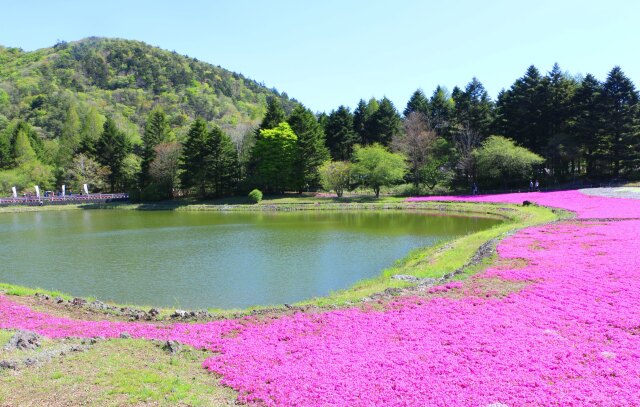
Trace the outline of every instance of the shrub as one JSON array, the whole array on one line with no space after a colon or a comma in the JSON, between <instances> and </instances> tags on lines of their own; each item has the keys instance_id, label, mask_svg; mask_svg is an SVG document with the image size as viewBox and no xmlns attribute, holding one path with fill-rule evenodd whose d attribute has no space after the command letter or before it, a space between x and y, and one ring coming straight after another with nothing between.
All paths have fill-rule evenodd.
<instances>
[{"instance_id":1,"label":"shrub","mask_svg":"<svg viewBox=\"0 0 640 407\"><path fill-rule=\"evenodd\" d=\"M262 200L263 196L262 192L260 190L256 189L253 189L248 195L250 202L256 204L260 202Z\"/></svg>"}]
</instances>

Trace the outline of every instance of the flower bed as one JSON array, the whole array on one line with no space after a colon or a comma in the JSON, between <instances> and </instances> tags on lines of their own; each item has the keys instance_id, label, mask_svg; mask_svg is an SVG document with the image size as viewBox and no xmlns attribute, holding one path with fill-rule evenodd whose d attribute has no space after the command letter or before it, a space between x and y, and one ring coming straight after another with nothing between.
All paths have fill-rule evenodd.
<instances>
[{"instance_id":1,"label":"flower bed","mask_svg":"<svg viewBox=\"0 0 640 407\"><path fill-rule=\"evenodd\" d=\"M477 277L530 283L522 290L498 297L470 294L448 299L438 294L457 290L464 294L464 283L457 282L436 288L422 297L401 298L381 309L348 309L319 313L301 313L264 321L247 318L236 321L225 320L202 324L178 324L161 327L154 324L75 321L35 312L0 296L0 327L29 329L50 337L83 336L117 337L125 331L133 337L176 341L221 352L205 361L204 367L223 376L221 381L239 391L241 401L274 406L379 405L460 405L483 406L500 403L510 406L529 405L640 405L640 205L640 201L583 196L579 191L549 193L531 193L463 198L446 196L439 199L520 203L524 200L575 211L582 220L563 222L525 229L501 242L496 250L502 259L514 259L512 267L491 267Z\"/></svg>"}]
</instances>

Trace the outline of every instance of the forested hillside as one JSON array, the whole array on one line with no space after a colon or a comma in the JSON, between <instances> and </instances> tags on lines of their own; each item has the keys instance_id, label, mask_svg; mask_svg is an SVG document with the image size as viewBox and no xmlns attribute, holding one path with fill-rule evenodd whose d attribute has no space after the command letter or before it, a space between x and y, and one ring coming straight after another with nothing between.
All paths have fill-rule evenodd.
<instances>
[{"instance_id":1,"label":"forested hillside","mask_svg":"<svg viewBox=\"0 0 640 407\"><path fill-rule=\"evenodd\" d=\"M242 138L259 123L265 112L267 98L276 97L288 113L298 104L287 96L236 73L184 56L136 41L100 38L89 38L77 42L59 43L52 47L29 52L16 48L0 48L0 166L5 172L2 178L4 193L8 184L23 186L37 182L50 186L63 180L77 154L90 151L102 132L107 117L112 118L117 128L125 134L131 153L141 155L142 137L150 111L160 109L164 112L174 137L181 140L196 117L218 125L241 145ZM135 154L128 157L129 166L140 166ZM25 136L31 143L24 144Z\"/></svg>"}]
</instances>

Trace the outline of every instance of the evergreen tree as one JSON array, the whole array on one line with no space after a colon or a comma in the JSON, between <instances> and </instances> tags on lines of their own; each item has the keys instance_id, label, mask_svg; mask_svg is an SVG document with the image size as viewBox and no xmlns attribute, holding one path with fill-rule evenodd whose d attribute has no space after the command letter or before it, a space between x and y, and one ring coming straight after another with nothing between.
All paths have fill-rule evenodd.
<instances>
[{"instance_id":1,"label":"evergreen tree","mask_svg":"<svg viewBox=\"0 0 640 407\"><path fill-rule=\"evenodd\" d=\"M444 88L438 85L429 101L430 110L429 114L430 124L439 136L443 137L450 141L452 132L452 122L454 111L454 104L453 100Z\"/></svg>"},{"instance_id":2,"label":"evergreen tree","mask_svg":"<svg viewBox=\"0 0 640 407\"><path fill-rule=\"evenodd\" d=\"M288 119L288 123L297 137L297 157L295 162L294 175L294 183L297 190L301 192L306 188L319 188L320 182L319 167L330 157L329 152L325 144L325 136L323 128L317 121L312 112L299 104L293 111Z\"/></svg>"},{"instance_id":3,"label":"evergreen tree","mask_svg":"<svg viewBox=\"0 0 640 407\"><path fill-rule=\"evenodd\" d=\"M261 130L269 129L273 129L286 120L285 112L278 98L272 96L267 102L267 110L265 115L256 133L259 136Z\"/></svg>"},{"instance_id":4,"label":"evergreen tree","mask_svg":"<svg viewBox=\"0 0 640 407\"><path fill-rule=\"evenodd\" d=\"M421 113L424 117L429 118L429 102L422 89L417 89L411 96L403 113L405 117L408 117L410 113L414 112Z\"/></svg>"},{"instance_id":5,"label":"evergreen tree","mask_svg":"<svg viewBox=\"0 0 640 407\"><path fill-rule=\"evenodd\" d=\"M146 186L150 179L149 174L149 168L155 157L155 147L160 144L169 141L171 137L171 128L166 114L160 109L154 109L148 116L144 132L142 138L143 145L142 148L142 157L140 181L143 187Z\"/></svg>"},{"instance_id":6,"label":"evergreen tree","mask_svg":"<svg viewBox=\"0 0 640 407\"><path fill-rule=\"evenodd\" d=\"M326 142L332 156L336 160L344 161L350 159L352 154L354 145L359 142L358 136L353 127L353 116L347 107L341 106L336 110L332 111L328 117L325 129L326 135Z\"/></svg>"},{"instance_id":7,"label":"evergreen tree","mask_svg":"<svg viewBox=\"0 0 640 407\"><path fill-rule=\"evenodd\" d=\"M120 131L116 126L115 122L109 116L103 126L103 131L95 145L96 158L99 163L109 169L110 173L108 177L111 191L114 192L119 183L122 184L123 173L125 161L130 151L131 147L124 132Z\"/></svg>"},{"instance_id":8,"label":"evergreen tree","mask_svg":"<svg viewBox=\"0 0 640 407\"><path fill-rule=\"evenodd\" d=\"M293 186L294 166L297 155L297 137L287 122L283 122L275 128L261 130L252 151L252 155L255 159L256 164L255 169L254 178L258 185L265 191L269 191L278 193L282 193Z\"/></svg>"},{"instance_id":9,"label":"evergreen tree","mask_svg":"<svg viewBox=\"0 0 640 407\"><path fill-rule=\"evenodd\" d=\"M482 139L489 135L494 116L494 108L493 103L484 87L478 79L474 77L467 85L464 91L458 89L452 97L455 103L455 108L456 120L461 126L465 126L478 133Z\"/></svg>"},{"instance_id":10,"label":"evergreen tree","mask_svg":"<svg viewBox=\"0 0 640 407\"><path fill-rule=\"evenodd\" d=\"M376 130L375 128L375 124L372 120L372 118L379 109L379 102L374 98L372 98L365 104L358 103L358 107L354 113L354 128L359 137L359 142L363 145L368 145L374 142L373 135Z\"/></svg>"},{"instance_id":11,"label":"evergreen tree","mask_svg":"<svg viewBox=\"0 0 640 407\"><path fill-rule=\"evenodd\" d=\"M370 118L367 123L368 141L380 143L384 146L388 146L393 138L400 132L401 119L394 105L388 98L384 97L379 103L379 108Z\"/></svg>"},{"instance_id":12,"label":"evergreen tree","mask_svg":"<svg viewBox=\"0 0 640 407\"><path fill-rule=\"evenodd\" d=\"M191 125L184 143L181 170L182 168L181 180L182 186L187 189L197 189L200 197L205 197L207 193L208 176L207 165L207 149L210 144L211 135L207 130L206 122L202 118L197 118Z\"/></svg>"},{"instance_id":13,"label":"evergreen tree","mask_svg":"<svg viewBox=\"0 0 640 407\"><path fill-rule=\"evenodd\" d=\"M612 166L613 175L618 176L621 169L631 169L635 163L640 162L640 143L638 101L639 97L634 85L630 79L626 77L620 67L616 66L609 73L603 86L602 97L602 107L605 118L601 143L607 152L607 157Z\"/></svg>"},{"instance_id":14,"label":"evergreen tree","mask_svg":"<svg viewBox=\"0 0 640 407\"><path fill-rule=\"evenodd\" d=\"M598 141L600 130L603 126L603 117L601 104L602 85L593 75L587 74L581 82L575 93L572 103L575 110L575 121L572 127L572 134L577 143L581 145L585 154L586 166L586 175L589 176L597 175L596 164L596 160L603 155L598 146Z\"/></svg>"},{"instance_id":15,"label":"evergreen tree","mask_svg":"<svg viewBox=\"0 0 640 407\"><path fill-rule=\"evenodd\" d=\"M516 80L509 90L502 92L497 102L498 118L498 124L497 128L499 133L507 135L531 151L538 153L542 152L547 143L542 115L545 105L543 80L537 68L532 65L527 70L523 77Z\"/></svg>"},{"instance_id":16,"label":"evergreen tree","mask_svg":"<svg viewBox=\"0 0 640 407\"><path fill-rule=\"evenodd\" d=\"M546 154L552 170L556 177L575 172L576 164L579 160L579 144L575 138L570 135L570 128L575 115L573 103L573 99L577 86L576 81L562 72L557 62L543 80L544 105L541 114L542 128L544 133L544 137L547 141Z\"/></svg>"},{"instance_id":17,"label":"evergreen tree","mask_svg":"<svg viewBox=\"0 0 640 407\"><path fill-rule=\"evenodd\" d=\"M24 129L20 129L17 134L15 139L14 146L14 156L15 164L19 167L21 167L31 163L37 162L36 154L33 148L29 139L28 134Z\"/></svg>"},{"instance_id":18,"label":"evergreen tree","mask_svg":"<svg viewBox=\"0 0 640 407\"><path fill-rule=\"evenodd\" d=\"M218 127L214 126L210 132L206 148L205 166L213 191L213 195L220 196L231 193L235 189L238 178L238 153L230 137L226 134Z\"/></svg>"}]
</instances>

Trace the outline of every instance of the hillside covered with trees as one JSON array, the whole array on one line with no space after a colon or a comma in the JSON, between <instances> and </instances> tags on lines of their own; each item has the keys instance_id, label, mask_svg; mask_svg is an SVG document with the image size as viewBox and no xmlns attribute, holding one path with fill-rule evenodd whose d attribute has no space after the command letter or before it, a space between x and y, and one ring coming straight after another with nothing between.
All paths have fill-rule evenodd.
<instances>
[{"instance_id":1,"label":"hillside covered with trees","mask_svg":"<svg viewBox=\"0 0 640 407\"><path fill-rule=\"evenodd\" d=\"M218 67L135 41L93 38L32 52L0 47L0 186L5 194L14 185L23 190L35 185L56 190L62 183L77 191L82 183L89 183L93 191L129 191L142 200L172 198L178 196L217 197L245 193L254 187L268 193L325 189L341 194L360 185L378 195L383 187L406 182L408 193L423 193L436 187L467 190L474 182L483 189L522 187L535 177L544 185L586 180L640 177L640 111L638 91L619 67L614 67L602 81L589 74L577 78L562 71L557 64L544 75L533 65L494 101L476 77L463 87L454 87L451 92L439 85L428 97L420 88L413 93L401 113L388 98L360 100L353 110L343 105L327 113L314 113L286 95Z\"/></svg>"},{"instance_id":2,"label":"hillside covered with trees","mask_svg":"<svg viewBox=\"0 0 640 407\"><path fill-rule=\"evenodd\" d=\"M0 151L1 187L6 194L8 185L17 185L20 189L35 184L50 188L65 182L70 185L88 167L100 165L94 150L107 121L111 120L115 130L123 133L127 147L121 174L116 174L129 188L134 186L134 174L140 171L144 155L143 137L151 111L162 110L174 140L183 140L191 124L197 118L216 124L234 139L236 144L242 145L243 139L264 117L267 98L277 98L289 113L297 104L286 95L228 70L136 41L100 38L89 38L77 42L59 43L52 47L29 52L16 48L0 47ZM98 173L106 173L102 167ZM91 182L99 189L99 183Z\"/></svg>"}]
</instances>

